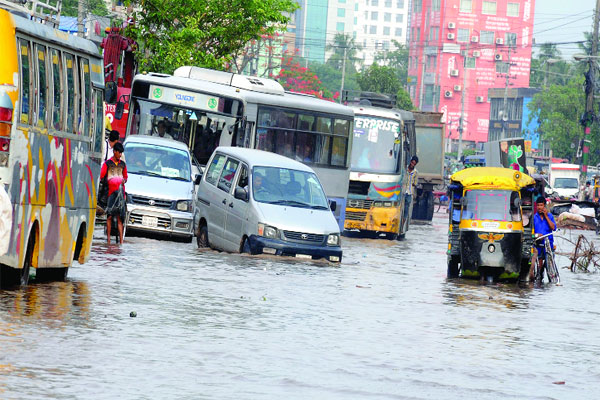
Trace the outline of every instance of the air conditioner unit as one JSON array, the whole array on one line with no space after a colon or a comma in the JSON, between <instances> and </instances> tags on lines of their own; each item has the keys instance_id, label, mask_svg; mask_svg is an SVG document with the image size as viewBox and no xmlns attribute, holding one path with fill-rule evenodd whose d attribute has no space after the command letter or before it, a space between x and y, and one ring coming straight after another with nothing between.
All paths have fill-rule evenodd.
<instances>
[{"instance_id":1,"label":"air conditioner unit","mask_svg":"<svg viewBox=\"0 0 600 400\"><path fill-rule=\"evenodd\" d=\"M455 69L454 69L450 71L450 76L456 77L459 76L459 70Z\"/></svg>"},{"instance_id":2,"label":"air conditioner unit","mask_svg":"<svg viewBox=\"0 0 600 400\"><path fill-rule=\"evenodd\" d=\"M502 61L503 57L502 58L502 54L498 54L500 53L496 54L495 53L494 60L497 61Z\"/></svg>"},{"instance_id":3,"label":"air conditioner unit","mask_svg":"<svg viewBox=\"0 0 600 400\"><path fill-rule=\"evenodd\" d=\"M481 56L481 52L477 50L476 50L474 51L473 52L473 57L479 57Z\"/></svg>"},{"instance_id":4,"label":"air conditioner unit","mask_svg":"<svg viewBox=\"0 0 600 400\"><path fill-rule=\"evenodd\" d=\"M450 40L454 40L455 38L455 34L453 33L448 33L447 35L447 39Z\"/></svg>"},{"instance_id":5,"label":"air conditioner unit","mask_svg":"<svg viewBox=\"0 0 600 400\"><path fill-rule=\"evenodd\" d=\"M461 91L462 87L461 89L461 85L454 85L454 91Z\"/></svg>"},{"instance_id":6,"label":"air conditioner unit","mask_svg":"<svg viewBox=\"0 0 600 400\"><path fill-rule=\"evenodd\" d=\"M454 22L449 22L448 24L448 28L450 29L454 29L456 26Z\"/></svg>"},{"instance_id":7,"label":"air conditioner unit","mask_svg":"<svg viewBox=\"0 0 600 400\"><path fill-rule=\"evenodd\" d=\"M444 94L444 97L447 98L452 98L453 94L452 91L448 90L446 90Z\"/></svg>"},{"instance_id":8,"label":"air conditioner unit","mask_svg":"<svg viewBox=\"0 0 600 400\"><path fill-rule=\"evenodd\" d=\"M479 41L479 37L477 36L472 36L471 38L471 42L477 43Z\"/></svg>"},{"instance_id":9,"label":"air conditioner unit","mask_svg":"<svg viewBox=\"0 0 600 400\"><path fill-rule=\"evenodd\" d=\"M476 98L476 102L479 103L483 103L484 101L484 97L482 96L477 96Z\"/></svg>"},{"instance_id":10,"label":"air conditioner unit","mask_svg":"<svg viewBox=\"0 0 600 400\"><path fill-rule=\"evenodd\" d=\"M502 38L496 38L495 40L495 44L500 45L502 45L504 42Z\"/></svg>"}]
</instances>

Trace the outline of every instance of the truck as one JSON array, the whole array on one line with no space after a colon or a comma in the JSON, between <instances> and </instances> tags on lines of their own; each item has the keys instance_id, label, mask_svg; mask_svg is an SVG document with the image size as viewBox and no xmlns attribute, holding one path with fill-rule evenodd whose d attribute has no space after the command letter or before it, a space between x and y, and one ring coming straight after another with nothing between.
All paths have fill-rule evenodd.
<instances>
[{"instance_id":1,"label":"truck","mask_svg":"<svg viewBox=\"0 0 600 400\"><path fill-rule=\"evenodd\" d=\"M570 199L578 196L580 184L580 166L576 164L560 163L550 163L549 176L550 184L553 189L561 199Z\"/></svg>"},{"instance_id":2,"label":"truck","mask_svg":"<svg viewBox=\"0 0 600 400\"><path fill-rule=\"evenodd\" d=\"M433 217L434 205L434 187L444 185L444 179L445 124L442 119L443 113L435 112L413 111L415 120L416 142L416 153L419 159L417 167L418 173L418 185L416 197L413 201L412 220L431 221Z\"/></svg>"}]
</instances>

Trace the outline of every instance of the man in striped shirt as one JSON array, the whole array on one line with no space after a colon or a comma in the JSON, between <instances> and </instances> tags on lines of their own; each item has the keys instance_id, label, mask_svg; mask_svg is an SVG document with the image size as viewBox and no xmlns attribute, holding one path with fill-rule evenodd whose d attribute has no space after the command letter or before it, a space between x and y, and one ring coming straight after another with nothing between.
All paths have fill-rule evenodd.
<instances>
[{"instance_id":1,"label":"man in striped shirt","mask_svg":"<svg viewBox=\"0 0 600 400\"><path fill-rule=\"evenodd\" d=\"M404 216L403 220L406 221L408 220L410 206L413 198L415 194L415 190L418 183L418 172L415 167L419 161L418 157L416 155L411 158L407 171L408 179L407 179L404 191L405 200L404 209Z\"/></svg>"}]
</instances>

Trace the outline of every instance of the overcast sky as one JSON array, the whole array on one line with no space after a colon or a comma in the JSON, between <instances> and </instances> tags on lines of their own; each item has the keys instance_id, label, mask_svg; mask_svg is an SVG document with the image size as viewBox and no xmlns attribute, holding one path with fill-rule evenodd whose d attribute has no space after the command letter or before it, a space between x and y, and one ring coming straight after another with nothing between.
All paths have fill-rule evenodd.
<instances>
[{"instance_id":1,"label":"overcast sky","mask_svg":"<svg viewBox=\"0 0 600 400\"><path fill-rule=\"evenodd\" d=\"M584 39L583 32L593 30L593 16L596 0L535 0L534 28L534 38L536 44L547 42L551 42L555 43L566 42L579 41ZM558 46L564 57L580 52L576 44L563 44Z\"/></svg>"}]
</instances>

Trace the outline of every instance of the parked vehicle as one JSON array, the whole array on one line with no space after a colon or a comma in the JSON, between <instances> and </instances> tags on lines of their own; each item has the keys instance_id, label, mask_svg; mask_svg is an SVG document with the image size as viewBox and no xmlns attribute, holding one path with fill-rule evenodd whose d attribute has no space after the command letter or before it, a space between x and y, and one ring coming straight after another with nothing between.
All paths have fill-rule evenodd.
<instances>
[{"instance_id":1,"label":"parked vehicle","mask_svg":"<svg viewBox=\"0 0 600 400\"><path fill-rule=\"evenodd\" d=\"M550 183L555 192L559 195L561 199L568 199L576 197L579 191L580 185L580 166L576 164L558 163L550 164L550 169L549 173Z\"/></svg>"},{"instance_id":2,"label":"parked vehicle","mask_svg":"<svg viewBox=\"0 0 600 400\"><path fill-rule=\"evenodd\" d=\"M533 194L536 181L527 175L511 169L494 167L473 167L458 172L452 175L449 190L451 205L449 216L448 277L485 278L491 281L498 279L515 279L528 274L533 242Z\"/></svg>"},{"instance_id":3,"label":"parked vehicle","mask_svg":"<svg viewBox=\"0 0 600 400\"><path fill-rule=\"evenodd\" d=\"M193 237L193 217L194 181L196 177L192 175L192 158L186 144L172 140L156 137L138 135L128 137L125 143L125 152L127 159L128 180L126 184L128 214L126 226L127 230L153 232L167 235L173 238L180 238L191 242Z\"/></svg>"},{"instance_id":4,"label":"parked vehicle","mask_svg":"<svg viewBox=\"0 0 600 400\"><path fill-rule=\"evenodd\" d=\"M324 258L333 262L341 262L340 230L332 211L337 205L333 201L330 207L320 182L313 170L304 164L276 154L259 150L231 147L219 147L214 152L198 187L194 219L194 228L197 238L198 247L209 247L230 252L261 253L295 256L299 258Z\"/></svg>"}]
</instances>

